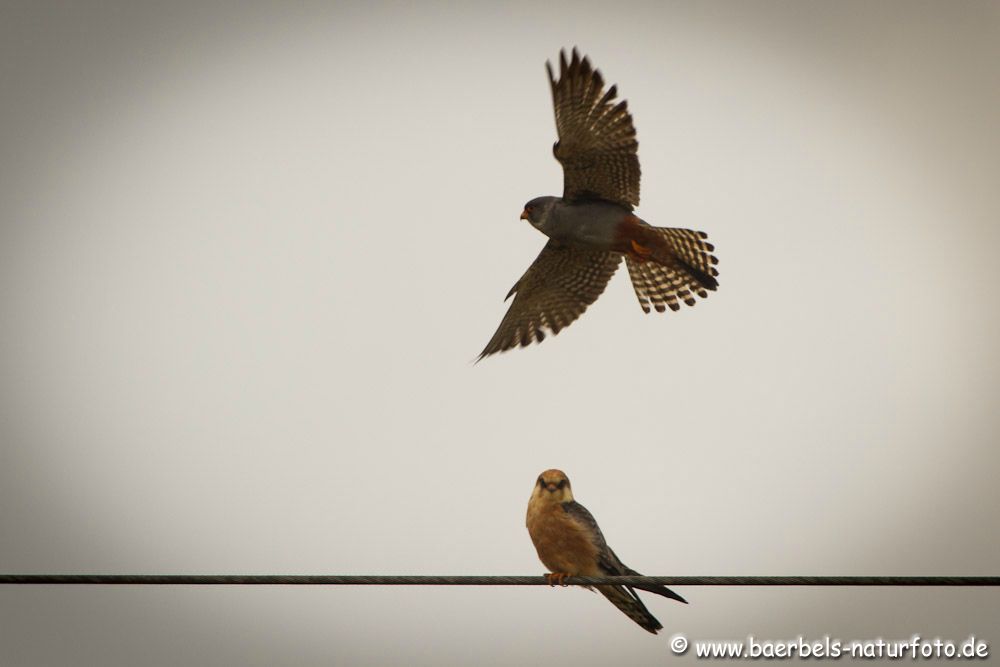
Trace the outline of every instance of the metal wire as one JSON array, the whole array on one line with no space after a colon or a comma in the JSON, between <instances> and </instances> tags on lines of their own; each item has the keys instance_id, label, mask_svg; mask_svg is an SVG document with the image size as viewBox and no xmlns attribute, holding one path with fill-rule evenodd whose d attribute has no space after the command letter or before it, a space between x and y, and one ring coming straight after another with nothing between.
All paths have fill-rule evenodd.
<instances>
[{"instance_id":1,"label":"metal wire","mask_svg":"<svg viewBox=\"0 0 1000 667\"><path fill-rule=\"evenodd\" d=\"M383 585L531 586L550 585L546 576L488 576L330 575L147 575L53 574L0 574L0 584L31 585L326 585ZM971 576L680 576L612 576L606 577L566 577L562 584L584 586L606 584L632 585L653 584L680 586L879 586L934 587L1000 586L1000 577Z\"/></svg>"}]
</instances>

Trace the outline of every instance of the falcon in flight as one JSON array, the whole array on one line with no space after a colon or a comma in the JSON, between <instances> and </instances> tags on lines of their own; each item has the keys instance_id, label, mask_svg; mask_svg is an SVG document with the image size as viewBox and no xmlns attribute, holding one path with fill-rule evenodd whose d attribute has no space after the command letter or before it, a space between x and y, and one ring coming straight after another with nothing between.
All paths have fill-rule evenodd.
<instances>
[{"instance_id":1,"label":"falcon in flight","mask_svg":"<svg viewBox=\"0 0 1000 667\"><path fill-rule=\"evenodd\" d=\"M564 172L563 197L543 196L528 201L520 217L550 238L543 250L506 296L515 298L497 330L478 358L545 339L545 328L555 334L572 323L600 296L624 256L635 292L643 312L678 310L681 302L693 307L696 295L705 298L708 291L717 289L714 249L705 233L685 229L652 227L632 212L639 203L639 167L636 134L625 100L616 103L616 85L605 90L602 76L574 47L570 61L561 51L558 80L550 64L546 63L552 91L558 139L552 149Z\"/></svg>"},{"instance_id":2,"label":"falcon in flight","mask_svg":"<svg viewBox=\"0 0 1000 667\"><path fill-rule=\"evenodd\" d=\"M608 545L594 518L586 508L574 500L569 480L561 470L549 469L539 475L528 506L526 525L540 559L552 573L548 575L550 582L560 581L567 576L641 576L637 572L625 566ZM655 584L637 585L599 585L594 587L611 602L645 630L654 634L663 627L644 605L634 590L637 588L685 603L683 598L664 586Z\"/></svg>"}]
</instances>

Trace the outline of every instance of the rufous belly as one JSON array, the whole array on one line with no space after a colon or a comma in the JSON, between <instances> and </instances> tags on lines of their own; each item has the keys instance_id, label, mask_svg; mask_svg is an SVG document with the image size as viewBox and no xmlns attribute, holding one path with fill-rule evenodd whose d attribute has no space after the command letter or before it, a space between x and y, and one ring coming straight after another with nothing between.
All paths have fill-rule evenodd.
<instances>
[{"instance_id":1,"label":"rufous belly","mask_svg":"<svg viewBox=\"0 0 1000 667\"><path fill-rule=\"evenodd\" d=\"M597 566L598 552L588 532L569 517L559 504L554 503L543 507L529 508L527 526L540 560L552 572L588 576L595 576L600 574Z\"/></svg>"}]
</instances>

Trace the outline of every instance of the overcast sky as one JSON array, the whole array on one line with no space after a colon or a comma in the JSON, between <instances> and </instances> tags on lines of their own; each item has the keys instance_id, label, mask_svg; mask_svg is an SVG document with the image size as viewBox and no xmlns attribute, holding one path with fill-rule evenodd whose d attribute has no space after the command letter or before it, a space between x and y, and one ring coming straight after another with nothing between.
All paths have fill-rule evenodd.
<instances>
[{"instance_id":1,"label":"overcast sky","mask_svg":"<svg viewBox=\"0 0 1000 667\"><path fill-rule=\"evenodd\" d=\"M995 3L852 2L455 5L451 3L158 5L3 3L0 31L0 573L541 574L523 519L534 478L545 468L561 467L623 561L645 574L998 575L1000 285L1000 11ZM678 588L691 605L646 596L666 635L649 636L599 596L576 588L7 588L0 588L0 662L5 665L666 664L674 632L694 639L831 635L847 639L982 636L1000 649L1000 595L996 590ZM518 218L525 200L562 191L545 60L576 44L630 102L643 170L641 216L652 224L704 229L718 248L720 290L681 313L643 315L622 268L598 302L574 325L541 345L472 363L505 313L504 295L542 248L544 237Z\"/></svg>"}]
</instances>

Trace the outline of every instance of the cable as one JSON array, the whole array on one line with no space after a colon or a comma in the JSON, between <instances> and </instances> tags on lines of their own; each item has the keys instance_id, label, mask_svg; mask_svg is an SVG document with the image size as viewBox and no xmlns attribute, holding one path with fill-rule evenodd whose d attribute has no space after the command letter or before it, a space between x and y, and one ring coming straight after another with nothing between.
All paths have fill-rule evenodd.
<instances>
[{"instance_id":1,"label":"cable","mask_svg":"<svg viewBox=\"0 0 1000 667\"><path fill-rule=\"evenodd\" d=\"M550 585L546 576L467 576L385 575L135 575L55 574L0 574L0 584L29 585L348 585L393 585L524 586ZM904 586L908 587L943 586L1000 586L1000 577L970 576L651 576L618 576L614 577L566 577L563 584L584 586L606 584L632 585L653 584L680 586Z\"/></svg>"}]
</instances>

